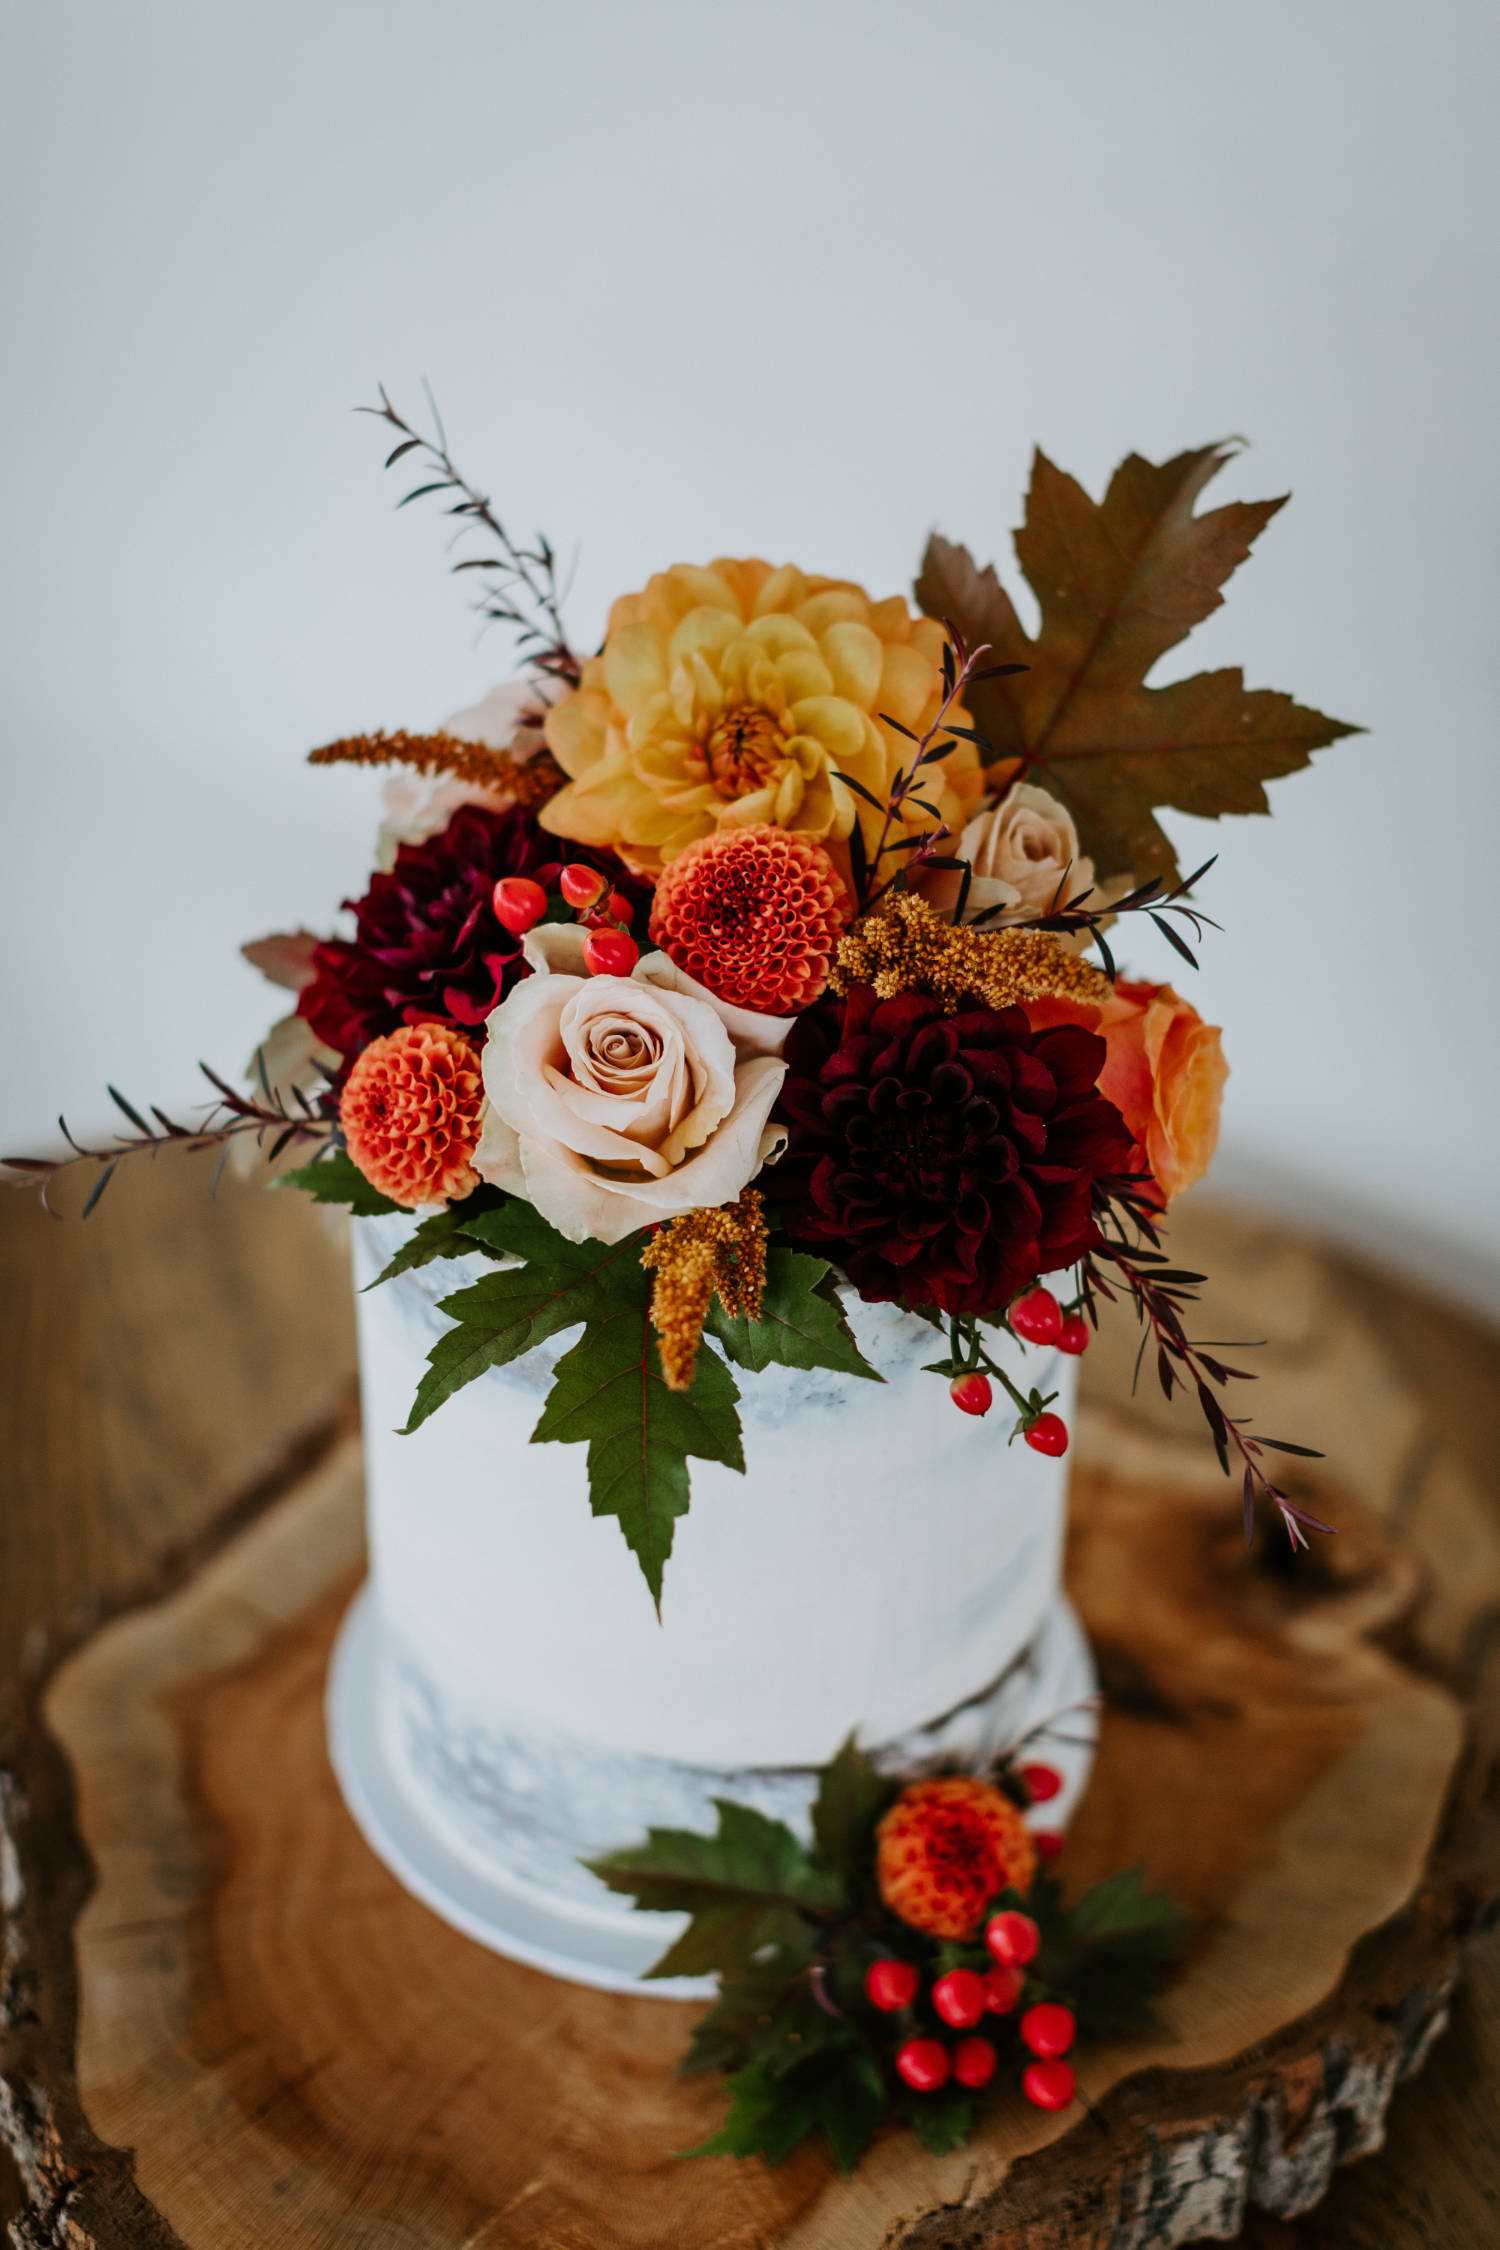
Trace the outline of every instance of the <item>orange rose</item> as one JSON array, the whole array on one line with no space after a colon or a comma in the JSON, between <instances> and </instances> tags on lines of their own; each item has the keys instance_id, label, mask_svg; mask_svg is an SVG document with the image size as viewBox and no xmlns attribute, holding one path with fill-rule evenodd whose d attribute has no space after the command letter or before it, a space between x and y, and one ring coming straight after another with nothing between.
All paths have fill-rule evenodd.
<instances>
[{"instance_id":1,"label":"orange rose","mask_svg":"<svg viewBox=\"0 0 1500 2250\"><path fill-rule=\"evenodd\" d=\"M1060 1022L1077 1022L1105 1037L1108 1052L1098 1089L1120 1112L1137 1145L1141 1160L1168 1201L1205 1174L1217 1144L1223 1085L1228 1073L1218 1028L1205 1023L1194 1008L1170 987L1120 978L1108 1000L1098 1005L1058 998L1027 1005L1027 1013L1036 1029Z\"/></svg>"}]
</instances>

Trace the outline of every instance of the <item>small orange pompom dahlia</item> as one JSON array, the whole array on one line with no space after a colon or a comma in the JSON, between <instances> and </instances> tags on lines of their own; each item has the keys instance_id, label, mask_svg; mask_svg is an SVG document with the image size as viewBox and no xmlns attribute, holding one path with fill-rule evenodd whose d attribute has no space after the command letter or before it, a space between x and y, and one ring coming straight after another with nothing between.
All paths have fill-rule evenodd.
<instances>
[{"instance_id":1,"label":"small orange pompom dahlia","mask_svg":"<svg viewBox=\"0 0 1500 2250\"><path fill-rule=\"evenodd\" d=\"M824 989L831 959L852 910L848 893L827 852L811 839L767 825L722 829L691 844L664 869L653 896L649 935L678 965L716 995L735 1006L776 1015L791 1014L809 1005Z\"/></svg>"},{"instance_id":2,"label":"small orange pompom dahlia","mask_svg":"<svg viewBox=\"0 0 1500 2250\"><path fill-rule=\"evenodd\" d=\"M366 1046L353 1067L341 1098L340 1121L351 1159L375 1188L407 1209L445 1201L465 1195L478 1181L470 1161L478 1141L484 1096L478 1051L471 1041L448 1025L434 1022L404 1026Z\"/></svg>"},{"instance_id":3,"label":"small orange pompom dahlia","mask_svg":"<svg viewBox=\"0 0 1500 2250\"><path fill-rule=\"evenodd\" d=\"M877 1881L884 1904L912 1927L943 1939L966 1939L976 1931L987 1903L1008 1886L1025 1896L1035 1874L1037 1857L1033 1840L1018 1809L998 1788L971 1777L957 1776L919 1782L907 1788L883 1818L877 1832Z\"/></svg>"}]
</instances>

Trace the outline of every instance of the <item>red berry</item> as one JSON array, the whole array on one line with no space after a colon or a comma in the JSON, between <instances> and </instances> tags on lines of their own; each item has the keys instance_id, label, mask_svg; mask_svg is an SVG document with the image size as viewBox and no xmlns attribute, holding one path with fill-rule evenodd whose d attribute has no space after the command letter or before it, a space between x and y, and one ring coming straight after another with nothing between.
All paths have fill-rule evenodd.
<instances>
[{"instance_id":1,"label":"red berry","mask_svg":"<svg viewBox=\"0 0 1500 2250\"><path fill-rule=\"evenodd\" d=\"M952 2065L954 2077L965 2087L978 2088L987 2085L994 2075L997 2064L996 2050L989 2040L979 2035L960 2040L954 2049Z\"/></svg>"},{"instance_id":2,"label":"red berry","mask_svg":"<svg viewBox=\"0 0 1500 2250\"><path fill-rule=\"evenodd\" d=\"M949 2075L950 2063L947 2051L937 2039L917 2038L908 2041L900 2048L895 2058L895 2069L908 2086L917 2091L935 2091L945 2083Z\"/></svg>"},{"instance_id":3,"label":"red berry","mask_svg":"<svg viewBox=\"0 0 1500 2250\"><path fill-rule=\"evenodd\" d=\"M639 948L626 932L607 928L593 930L585 937L583 948L585 963L591 975L629 976L639 957Z\"/></svg>"},{"instance_id":4,"label":"red berry","mask_svg":"<svg viewBox=\"0 0 1500 2250\"><path fill-rule=\"evenodd\" d=\"M1050 1861L1058 1857L1064 1848L1065 1838L1060 1831L1035 1829L1031 1831L1033 1843L1040 1858L1044 1861Z\"/></svg>"},{"instance_id":5,"label":"red berry","mask_svg":"<svg viewBox=\"0 0 1500 2250\"><path fill-rule=\"evenodd\" d=\"M1023 1433L1025 1441L1033 1450L1050 1457L1060 1457L1066 1452L1069 1440L1066 1425L1058 1415L1045 1411L1034 1418L1026 1427Z\"/></svg>"},{"instance_id":6,"label":"red berry","mask_svg":"<svg viewBox=\"0 0 1500 2250\"><path fill-rule=\"evenodd\" d=\"M986 2008L985 1980L973 1970L960 1968L949 1972L938 1978L932 1988L931 1999L935 2011L946 2025L958 2029L967 2029L978 2023Z\"/></svg>"},{"instance_id":7,"label":"red berry","mask_svg":"<svg viewBox=\"0 0 1500 2250\"><path fill-rule=\"evenodd\" d=\"M588 909L598 902L607 887L604 878L597 870L582 863L571 863L563 866L559 878L559 886L565 900L576 909Z\"/></svg>"},{"instance_id":8,"label":"red berry","mask_svg":"<svg viewBox=\"0 0 1500 2250\"><path fill-rule=\"evenodd\" d=\"M1072 2046L1076 2035L1075 2018L1070 2010L1057 2003L1041 2002L1026 2010L1020 2020L1019 2029L1022 2040L1035 2056L1048 2060L1064 2055Z\"/></svg>"},{"instance_id":9,"label":"red berry","mask_svg":"<svg viewBox=\"0 0 1500 2250\"><path fill-rule=\"evenodd\" d=\"M1074 2099L1076 2084L1074 2070L1063 2060L1044 2060L1030 2063L1023 2074L1022 2087L1027 2099L1041 2109L1055 2111L1067 2107Z\"/></svg>"},{"instance_id":10,"label":"red berry","mask_svg":"<svg viewBox=\"0 0 1500 2250\"><path fill-rule=\"evenodd\" d=\"M618 890L611 890L607 902L607 912L616 923L628 924L633 921L635 910L633 903Z\"/></svg>"},{"instance_id":11,"label":"red berry","mask_svg":"<svg viewBox=\"0 0 1500 2250\"><path fill-rule=\"evenodd\" d=\"M515 935L522 935L541 919L547 907L546 893L540 885L531 879L513 877L500 879L494 886L492 901L495 917Z\"/></svg>"},{"instance_id":12,"label":"red berry","mask_svg":"<svg viewBox=\"0 0 1500 2250\"><path fill-rule=\"evenodd\" d=\"M993 1402L992 1387L988 1377L982 1371L973 1371L956 1377L950 1385L950 1397L961 1410L972 1415L982 1415L988 1412Z\"/></svg>"},{"instance_id":13,"label":"red berry","mask_svg":"<svg viewBox=\"0 0 1500 2250\"><path fill-rule=\"evenodd\" d=\"M1014 2009L1022 1994L1025 1980L1023 1970L1007 1963L997 1965L985 1975L986 2005L990 2012L1005 2014Z\"/></svg>"},{"instance_id":14,"label":"red berry","mask_svg":"<svg viewBox=\"0 0 1500 2250\"><path fill-rule=\"evenodd\" d=\"M1040 1932L1034 1920L1019 1911L1005 1910L990 1918L984 1933L986 1946L995 1962L1002 1966L1022 1968L1036 1956L1040 1942Z\"/></svg>"},{"instance_id":15,"label":"red berry","mask_svg":"<svg viewBox=\"0 0 1500 2250\"><path fill-rule=\"evenodd\" d=\"M874 2007L884 2012L894 2012L909 2007L920 1985L917 1969L903 1960L882 1958L872 1963L865 1975L864 1986L866 1997Z\"/></svg>"},{"instance_id":16,"label":"red berry","mask_svg":"<svg viewBox=\"0 0 1500 2250\"><path fill-rule=\"evenodd\" d=\"M1062 1777L1054 1767L1044 1763L1026 1763L1020 1769L1020 1778L1026 1787L1032 1804L1046 1803L1060 1794L1063 1786Z\"/></svg>"},{"instance_id":17,"label":"red berry","mask_svg":"<svg viewBox=\"0 0 1500 2250\"><path fill-rule=\"evenodd\" d=\"M1062 1328L1062 1313L1056 1297L1044 1287L1035 1287L1015 1300L1009 1308L1006 1317L1013 1332L1025 1342L1037 1345L1052 1345L1058 1342Z\"/></svg>"},{"instance_id":18,"label":"red berry","mask_svg":"<svg viewBox=\"0 0 1500 2250\"><path fill-rule=\"evenodd\" d=\"M1090 1327L1087 1321L1081 1314L1074 1312L1063 1317L1056 1345L1063 1352L1072 1356L1082 1355L1087 1349L1091 1339Z\"/></svg>"}]
</instances>

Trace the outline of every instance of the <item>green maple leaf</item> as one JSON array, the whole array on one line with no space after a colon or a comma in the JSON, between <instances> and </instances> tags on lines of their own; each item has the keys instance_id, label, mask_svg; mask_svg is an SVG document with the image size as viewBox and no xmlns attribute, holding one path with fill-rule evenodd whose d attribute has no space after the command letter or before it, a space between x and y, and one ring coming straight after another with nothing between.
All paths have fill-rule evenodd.
<instances>
[{"instance_id":1,"label":"green maple leaf","mask_svg":"<svg viewBox=\"0 0 1500 2250\"><path fill-rule=\"evenodd\" d=\"M353 1216L375 1216L396 1213L402 1208L375 1189L344 1150L335 1148L326 1155L300 1167L281 1173L271 1184L278 1188L294 1187L308 1193L319 1203L348 1206Z\"/></svg>"},{"instance_id":2,"label":"green maple leaf","mask_svg":"<svg viewBox=\"0 0 1500 2250\"><path fill-rule=\"evenodd\" d=\"M1166 1893L1147 1890L1140 1869L1131 1867L1103 1879L1069 1907L1053 1877L1039 1876L1025 1904L1042 1929L1042 1954L1048 1987L1068 1997L1087 2037L1127 2036L1147 2032L1155 2023L1153 2004L1180 1954L1190 1925L1189 1919Z\"/></svg>"},{"instance_id":3,"label":"green maple leaf","mask_svg":"<svg viewBox=\"0 0 1500 2250\"><path fill-rule=\"evenodd\" d=\"M936 2155L946 2154L966 2144L972 2133L978 2106L972 2096L952 2087L934 2093L914 2096L905 2105L904 2114L913 2134L928 2151Z\"/></svg>"},{"instance_id":4,"label":"green maple leaf","mask_svg":"<svg viewBox=\"0 0 1500 2250\"><path fill-rule=\"evenodd\" d=\"M452 1204L422 1220L408 1240L372 1282L366 1285L367 1290L438 1260L459 1258L476 1250L476 1242L471 1232L478 1217L505 1202L501 1191L482 1184L460 1203Z\"/></svg>"},{"instance_id":5,"label":"green maple leaf","mask_svg":"<svg viewBox=\"0 0 1500 2250\"><path fill-rule=\"evenodd\" d=\"M849 2044L851 2027L845 2013L833 2013L816 1997L808 1972L818 1937L814 1927L803 1919L795 1943L763 1947L737 1972L721 1975L720 1997L696 2023L688 2049L678 2068L685 2074L709 2070L732 2072L755 2062L779 2076L822 2047Z\"/></svg>"},{"instance_id":6,"label":"green maple leaf","mask_svg":"<svg viewBox=\"0 0 1500 2250\"><path fill-rule=\"evenodd\" d=\"M1270 811L1263 782L1307 765L1312 751L1359 730L1270 690L1246 690L1240 669L1218 670L1158 689L1144 685L1154 663L1222 603L1220 588L1285 501L1234 503L1195 515L1196 498L1237 448L1215 443L1157 466L1133 454L1117 469L1101 504L1038 451L1015 553L1042 612L1039 636L1030 638L992 568L979 569L965 549L933 536L915 590L923 611L959 629L971 648L989 644L987 663L1024 663L1025 673L976 683L965 696L975 724L1000 760L1026 759L1025 772L1067 803L1099 877L1175 877L1175 851L1153 814L1162 805L1206 817Z\"/></svg>"},{"instance_id":7,"label":"green maple leaf","mask_svg":"<svg viewBox=\"0 0 1500 2250\"><path fill-rule=\"evenodd\" d=\"M491 1368L501 1366L562 1330L597 1317L634 1298L649 1303L646 1282L639 1265L639 1242L571 1244L527 1204L509 1202L479 1215L462 1232L488 1249L523 1260L441 1300L439 1309L457 1324L433 1345L405 1430L412 1433L448 1398Z\"/></svg>"},{"instance_id":8,"label":"green maple leaf","mask_svg":"<svg viewBox=\"0 0 1500 2250\"><path fill-rule=\"evenodd\" d=\"M727 2081L733 2098L730 2114L718 2132L683 2155L761 2155L772 2165L781 2162L812 2133L821 2129L840 2172L849 2176L887 2113L887 2101L878 2070L869 2056L852 2045L813 2056L780 2077L758 2064L737 2073Z\"/></svg>"},{"instance_id":9,"label":"green maple leaf","mask_svg":"<svg viewBox=\"0 0 1500 2250\"><path fill-rule=\"evenodd\" d=\"M645 1844L584 1863L613 1890L632 1896L638 1909L689 1913L690 1925L647 1974L652 1977L718 1972L730 1976L746 1974L763 1951L770 1947L797 1966L810 1955L813 1939L808 1917L827 1919L842 1909L845 1895L836 1879L815 1864L804 1845L787 1825L730 1800L714 1799L719 1821L714 1835L679 1829L649 1829Z\"/></svg>"},{"instance_id":10,"label":"green maple leaf","mask_svg":"<svg viewBox=\"0 0 1500 2250\"><path fill-rule=\"evenodd\" d=\"M776 1364L804 1369L827 1368L877 1381L884 1380L860 1353L836 1295L830 1266L825 1260L779 1248L769 1251L761 1314L756 1322L728 1316L716 1298L707 1325L736 1363L755 1373Z\"/></svg>"},{"instance_id":11,"label":"green maple leaf","mask_svg":"<svg viewBox=\"0 0 1500 2250\"><path fill-rule=\"evenodd\" d=\"M851 1898L871 1884L875 1856L874 1833L879 1818L897 1794L899 1785L882 1776L861 1753L852 1734L822 1772L812 1811L813 1838L820 1861L839 1876Z\"/></svg>"},{"instance_id":12,"label":"green maple leaf","mask_svg":"<svg viewBox=\"0 0 1500 2250\"><path fill-rule=\"evenodd\" d=\"M710 1350L700 1348L689 1389L675 1392L664 1381L649 1315L650 1278L641 1272L637 1251L632 1263L636 1283L630 1299L612 1303L590 1318L583 1336L560 1361L532 1442L587 1442L590 1503L595 1516L615 1515L660 1610L662 1572L673 1545L675 1522L689 1506L688 1457L699 1457L743 1472L744 1462L735 1384L725 1364Z\"/></svg>"}]
</instances>

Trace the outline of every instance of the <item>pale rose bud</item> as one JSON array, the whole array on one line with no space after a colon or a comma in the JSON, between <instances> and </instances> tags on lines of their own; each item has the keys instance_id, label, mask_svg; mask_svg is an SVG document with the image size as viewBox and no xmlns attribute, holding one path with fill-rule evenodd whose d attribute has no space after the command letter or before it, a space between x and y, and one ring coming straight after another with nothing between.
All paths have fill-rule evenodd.
<instances>
[{"instance_id":1,"label":"pale rose bud","mask_svg":"<svg viewBox=\"0 0 1500 2250\"><path fill-rule=\"evenodd\" d=\"M1000 928L1058 911L1094 885L1093 863L1080 852L1076 828L1069 811L1045 790L1022 781L1012 785L1000 803L967 822L950 855L968 861L973 875L963 914L966 922L984 914L986 928ZM962 877L946 870L918 879L922 892L941 912L951 912L959 895ZM1086 901L1092 909L1101 905L1097 893Z\"/></svg>"}]
</instances>

